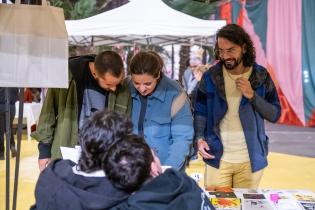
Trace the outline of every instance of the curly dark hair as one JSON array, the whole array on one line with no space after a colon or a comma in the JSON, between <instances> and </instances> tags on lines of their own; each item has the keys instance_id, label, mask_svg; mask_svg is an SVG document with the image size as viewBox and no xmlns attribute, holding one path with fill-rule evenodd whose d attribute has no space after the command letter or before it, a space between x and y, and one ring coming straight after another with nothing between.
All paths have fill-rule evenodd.
<instances>
[{"instance_id":1,"label":"curly dark hair","mask_svg":"<svg viewBox=\"0 0 315 210\"><path fill-rule=\"evenodd\" d=\"M218 38L221 37L226 39L242 47L245 44L246 51L243 56L243 64L245 67L249 67L253 65L256 59L256 54L254 46L252 41L248 33L240 26L236 24L228 24L220 29L217 33L216 36L215 55L216 59L219 59L220 57L217 52L218 48Z\"/></svg>"},{"instance_id":2,"label":"curly dark hair","mask_svg":"<svg viewBox=\"0 0 315 210\"><path fill-rule=\"evenodd\" d=\"M82 150L80 159L79 160L79 166L81 171L87 172L91 172L96 170L103 169L104 160L110 146L114 144L118 141L124 138L132 133L132 123L129 118L122 114L117 113L112 111L98 111L93 114L84 124L81 129L79 135L79 142Z\"/></svg>"},{"instance_id":3,"label":"curly dark hair","mask_svg":"<svg viewBox=\"0 0 315 210\"><path fill-rule=\"evenodd\" d=\"M123 190L129 193L133 192L139 189L146 180L150 177L151 165L153 160L153 156L151 150L142 137L135 135L131 135L126 138L118 142L111 147L105 160L104 166L104 170L107 177L116 188Z\"/></svg>"}]
</instances>

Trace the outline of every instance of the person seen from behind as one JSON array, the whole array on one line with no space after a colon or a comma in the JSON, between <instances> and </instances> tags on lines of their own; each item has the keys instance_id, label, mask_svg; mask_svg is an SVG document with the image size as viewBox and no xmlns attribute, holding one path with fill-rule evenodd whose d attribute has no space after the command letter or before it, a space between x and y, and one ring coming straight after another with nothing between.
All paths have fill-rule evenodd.
<instances>
[{"instance_id":1,"label":"person seen from behind","mask_svg":"<svg viewBox=\"0 0 315 210\"><path fill-rule=\"evenodd\" d=\"M116 188L123 190L131 194L129 198L113 208L113 210L142 210L146 209L155 210L173 210L177 209L184 210L214 210L205 193L197 184L195 181L184 173L173 169L167 169L163 174L160 163L158 158L145 142L144 138L134 135L128 136L128 138L118 142L111 147L105 160L104 169L108 178Z\"/></svg>"},{"instance_id":2,"label":"person seen from behind","mask_svg":"<svg viewBox=\"0 0 315 210\"><path fill-rule=\"evenodd\" d=\"M112 111L97 111L85 122L80 131L80 138L79 143L81 150L81 154L77 164L69 160L56 159L45 168L41 173L37 182L35 190L35 197L36 203L30 210L45 210L49 209L62 210L108 210L119 204L128 198L129 194L122 190L115 188L107 178L103 169L105 163L105 159L109 149L113 145L118 141L126 139L132 132L132 125L130 120L125 116Z\"/></svg>"}]
</instances>

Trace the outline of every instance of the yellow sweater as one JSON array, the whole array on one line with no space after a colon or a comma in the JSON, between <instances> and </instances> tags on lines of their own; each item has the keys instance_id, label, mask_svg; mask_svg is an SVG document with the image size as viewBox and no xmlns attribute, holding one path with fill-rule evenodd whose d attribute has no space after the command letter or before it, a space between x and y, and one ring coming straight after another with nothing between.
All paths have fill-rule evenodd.
<instances>
[{"instance_id":1,"label":"yellow sweater","mask_svg":"<svg viewBox=\"0 0 315 210\"><path fill-rule=\"evenodd\" d=\"M241 75L233 75L229 73L224 67L223 72L225 86L225 90L228 107L227 113L222 120L220 124L220 131L224 150L223 153L222 160L227 162L234 163L243 163L249 161L249 157L248 153L247 146L243 130L240 120L239 115L239 108L242 95L241 91L236 88L235 80L239 77L243 77L248 79L253 69Z\"/></svg>"}]
</instances>

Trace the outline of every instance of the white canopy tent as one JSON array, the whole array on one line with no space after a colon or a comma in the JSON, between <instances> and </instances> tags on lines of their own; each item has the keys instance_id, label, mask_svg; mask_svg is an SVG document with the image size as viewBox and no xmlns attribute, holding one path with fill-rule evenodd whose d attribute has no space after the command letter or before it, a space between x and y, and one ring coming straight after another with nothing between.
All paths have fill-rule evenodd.
<instances>
[{"instance_id":1,"label":"white canopy tent","mask_svg":"<svg viewBox=\"0 0 315 210\"><path fill-rule=\"evenodd\" d=\"M132 1L118 8L81 20L72 20L66 21L66 25L71 45L88 45L92 46L107 45L116 45L153 44L163 46L174 44L195 44L205 46L213 45L213 38L211 38L216 32L216 31L227 23L223 21L202 20L185 14L171 8L160 0L132 0Z\"/></svg>"}]
</instances>

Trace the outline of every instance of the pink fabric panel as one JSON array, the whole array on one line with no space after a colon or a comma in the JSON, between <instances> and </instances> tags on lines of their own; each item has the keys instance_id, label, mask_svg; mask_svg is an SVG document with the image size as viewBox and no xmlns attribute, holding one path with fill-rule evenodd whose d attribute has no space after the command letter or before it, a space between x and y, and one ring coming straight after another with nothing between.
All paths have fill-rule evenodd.
<instances>
[{"instance_id":1,"label":"pink fabric panel","mask_svg":"<svg viewBox=\"0 0 315 210\"><path fill-rule=\"evenodd\" d=\"M264 50L263 49L262 44L260 40L260 38L255 32L254 27L251 21L248 16L247 12L244 8L243 26L243 27L250 36L254 44L256 52L256 62L261 65L267 68L267 63Z\"/></svg>"},{"instance_id":2,"label":"pink fabric panel","mask_svg":"<svg viewBox=\"0 0 315 210\"><path fill-rule=\"evenodd\" d=\"M302 0L268 0L268 17L267 40L267 52L266 52L268 63L273 67L277 80L278 78L279 85L291 106L300 120L305 124L303 100L302 77L302 68L301 55L302 51L301 30L302 16L301 12Z\"/></svg>"}]
</instances>

